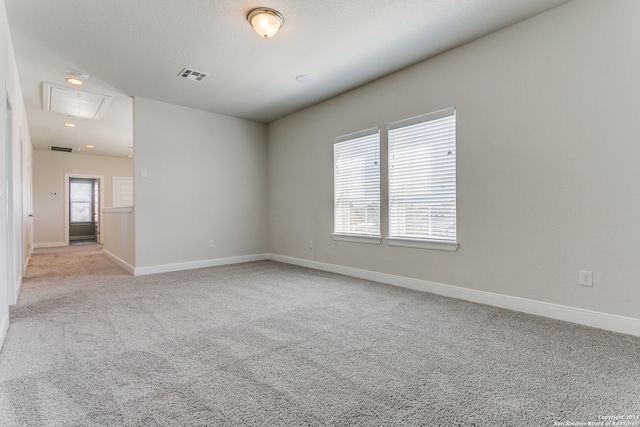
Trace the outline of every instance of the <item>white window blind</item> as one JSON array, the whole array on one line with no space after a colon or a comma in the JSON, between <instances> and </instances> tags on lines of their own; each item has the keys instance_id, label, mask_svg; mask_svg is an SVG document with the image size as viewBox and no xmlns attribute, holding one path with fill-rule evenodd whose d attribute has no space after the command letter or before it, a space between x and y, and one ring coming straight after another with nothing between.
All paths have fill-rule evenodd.
<instances>
[{"instance_id":1,"label":"white window blind","mask_svg":"<svg viewBox=\"0 0 640 427\"><path fill-rule=\"evenodd\" d=\"M445 110L389 124L389 237L394 238L417 239L452 242L456 240L456 118L454 108Z\"/></svg>"},{"instance_id":2,"label":"white window blind","mask_svg":"<svg viewBox=\"0 0 640 427\"><path fill-rule=\"evenodd\" d=\"M69 184L70 186L69 196L70 210L70 222L73 223L92 222L93 218L93 200L92 195L94 191L94 184L92 180L71 180Z\"/></svg>"},{"instance_id":3,"label":"white window blind","mask_svg":"<svg viewBox=\"0 0 640 427\"><path fill-rule=\"evenodd\" d=\"M334 233L348 235L380 236L380 130L376 128L336 138L334 145Z\"/></svg>"}]
</instances>

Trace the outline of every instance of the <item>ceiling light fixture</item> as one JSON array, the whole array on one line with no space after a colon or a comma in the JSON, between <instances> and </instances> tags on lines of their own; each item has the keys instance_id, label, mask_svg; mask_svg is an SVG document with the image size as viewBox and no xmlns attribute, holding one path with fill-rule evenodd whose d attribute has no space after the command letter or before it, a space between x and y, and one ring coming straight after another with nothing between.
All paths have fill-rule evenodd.
<instances>
[{"instance_id":1,"label":"ceiling light fixture","mask_svg":"<svg viewBox=\"0 0 640 427\"><path fill-rule=\"evenodd\" d=\"M75 85L82 85L84 81L88 80L89 76L88 74L78 72L74 74L74 77L70 77L65 79L68 83Z\"/></svg>"},{"instance_id":2,"label":"ceiling light fixture","mask_svg":"<svg viewBox=\"0 0 640 427\"><path fill-rule=\"evenodd\" d=\"M88 148L94 148L94 145L88 144L86 144L85 147Z\"/></svg>"},{"instance_id":3,"label":"ceiling light fixture","mask_svg":"<svg viewBox=\"0 0 640 427\"><path fill-rule=\"evenodd\" d=\"M275 35L284 23L284 17L277 11L273 9L262 7L250 11L247 16L247 20L258 34L266 39Z\"/></svg>"},{"instance_id":4,"label":"ceiling light fixture","mask_svg":"<svg viewBox=\"0 0 640 427\"><path fill-rule=\"evenodd\" d=\"M71 127L75 127L76 125L72 123L66 122L65 121L64 126Z\"/></svg>"}]
</instances>

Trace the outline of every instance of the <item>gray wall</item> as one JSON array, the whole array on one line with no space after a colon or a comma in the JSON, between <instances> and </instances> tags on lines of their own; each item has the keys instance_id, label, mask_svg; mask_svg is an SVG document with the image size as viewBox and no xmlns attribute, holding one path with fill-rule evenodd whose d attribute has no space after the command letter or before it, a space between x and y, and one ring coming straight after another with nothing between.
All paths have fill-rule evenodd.
<instances>
[{"instance_id":1,"label":"gray wall","mask_svg":"<svg viewBox=\"0 0 640 427\"><path fill-rule=\"evenodd\" d=\"M266 125L254 122L140 98L134 98L135 182L135 267L142 267L261 254L267 251L266 148ZM147 177L140 177L140 169L147 169ZM215 247L209 248L209 240L215 240Z\"/></svg>"},{"instance_id":2,"label":"gray wall","mask_svg":"<svg viewBox=\"0 0 640 427\"><path fill-rule=\"evenodd\" d=\"M31 146L23 100L4 5L4 1L0 1L0 348L9 324L9 304L15 304L22 281L24 267L31 253L30 240L30 225L28 218L31 196L29 181ZM7 123L7 101L12 105L11 123Z\"/></svg>"},{"instance_id":3,"label":"gray wall","mask_svg":"<svg viewBox=\"0 0 640 427\"><path fill-rule=\"evenodd\" d=\"M34 209L34 246L64 245L65 235L65 173L84 175L99 175L104 177L104 206L112 206L112 176L133 176L133 160L126 158L86 155L81 154L33 150L33 187Z\"/></svg>"},{"instance_id":4,"label":"gray wall","mask_svg":"<svg viewBox=\"0 0 640 427\"><path fill-rule=\"evenodd\" d=\"M640 58L638 53L640 1L575 1L353 91L270 124L268 161L270 253L392 274L640 319L638 280L640 253L640 177L638 136L640 132ZM456 253L332 241L332 138L378 125L384 130L389 122L450 107L457 109L458 171L458 235L460 246ZM577 286L579 269L594 271L594 288ZM314 239L314 249L306 247L309 239Z\"/></svg>"}]
</instances>

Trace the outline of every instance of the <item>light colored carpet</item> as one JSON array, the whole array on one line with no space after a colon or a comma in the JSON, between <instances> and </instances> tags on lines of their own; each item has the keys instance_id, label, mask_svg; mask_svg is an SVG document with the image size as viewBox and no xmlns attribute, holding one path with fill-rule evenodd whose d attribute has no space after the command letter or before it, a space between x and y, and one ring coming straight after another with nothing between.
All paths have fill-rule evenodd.
<instances>
[{"instance_id":1,"label":"light colored carpet","mask_svg":"<svg viewBox=\"0 0 640 427\"><path fill-rule=\"evenodd\" d=\"M33 256L18 304L11 308L11 325L0 358L0 426L170 426L174 425L339 426L553 426L555 422L597 422L599 416L640 415L640 339L628 336L268 261L141 277L131 277L102 255L100 245L40 250Z\"/></svg>"}]
</instances>

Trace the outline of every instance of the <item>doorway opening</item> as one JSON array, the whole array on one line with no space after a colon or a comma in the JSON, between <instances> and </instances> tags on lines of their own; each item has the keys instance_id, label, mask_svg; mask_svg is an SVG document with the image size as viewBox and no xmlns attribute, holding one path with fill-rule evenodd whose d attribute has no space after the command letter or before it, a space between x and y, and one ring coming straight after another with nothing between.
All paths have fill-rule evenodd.
<instances>
[{"instance_id":1,"label":"doorway opening","mask_svg":"<svg viewBox=\"0 0 640 427\"><path fill-rule=\"evenodd\" d=\"M69 240L70 244L81 243L97 243L99 222L97 213L99 209L98 203L99 197L99 187L97 179L75 178L71 178L69 184L69 201L70 205L69 210Z\"/></svg>"},{"instance_id":2,"label":"doorway opening","mask_svg":"<svg viewBox=\"0 0 640 427\"><path fill-rule=\"evenodd\" d=\"M103 206L103 176L98 176L71 174L65 174L66 187L65 198L65 209L66 225L65 236L67 245L82 244L90 244L101 243L101 206Z\"/></svg>"}]
</instances>

